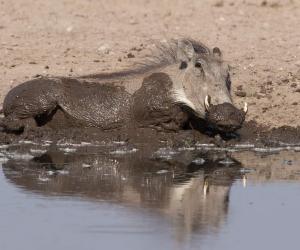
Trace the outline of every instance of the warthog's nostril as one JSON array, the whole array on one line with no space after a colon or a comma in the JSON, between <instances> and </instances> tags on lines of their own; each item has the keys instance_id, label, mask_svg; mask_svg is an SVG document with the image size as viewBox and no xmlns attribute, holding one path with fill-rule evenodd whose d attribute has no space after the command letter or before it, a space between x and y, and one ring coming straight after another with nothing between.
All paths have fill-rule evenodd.
<instances>
[{"instance_id":1,"label":"warthog's nostril","mask_svg":"<svg viewBox=\"0 0 300 250\"><path fill-rule=\"evenodd\" d=\"M211 126L215 127L218 130L225 132L232 132L240 128L245 120L245 116L247 111L247 104L245 104L245 106L242 110L238 109L235 107L230 103L224 103L222 104L214 105L210 105L209 110L207 110L206 116L207 120Z\"/></svg>"}]
</instances>

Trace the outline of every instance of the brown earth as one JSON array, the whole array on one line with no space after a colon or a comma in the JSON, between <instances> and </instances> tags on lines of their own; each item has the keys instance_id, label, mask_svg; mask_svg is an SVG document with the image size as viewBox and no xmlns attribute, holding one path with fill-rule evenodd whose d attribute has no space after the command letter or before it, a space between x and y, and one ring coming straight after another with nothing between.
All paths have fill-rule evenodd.
<instances>
[{"instance_id":1,"label":"brown earth","mask_svg":"<svg viewBox=\"0 0 300 250\"><path fill-rule=\"evenodd\" d=\"M246 100L249 104L248 120L255 120L266 127L291 126L300 126L300 2L296 0L204 0L200 1L194 0L179 1L167 0L157 1L141 0L137 1L123 0L102 1L96 0L53 0L49 1L17 0L12 1L0 0L0 7L0 104L9 89L21 82L31 79L37 75L51 75L74 76L105 71L113 71L124 68L148 54L155 41L185 36L200 40L211 47L218 46L223 50L225 57L232 66L233 97L236 104L241 105Z\"/></svg>"}]
</instances>

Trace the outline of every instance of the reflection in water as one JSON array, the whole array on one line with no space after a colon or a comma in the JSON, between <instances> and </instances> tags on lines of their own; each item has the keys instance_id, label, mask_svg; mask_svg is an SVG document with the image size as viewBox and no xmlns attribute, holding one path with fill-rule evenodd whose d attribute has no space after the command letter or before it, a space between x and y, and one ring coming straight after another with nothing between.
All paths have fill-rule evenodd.
<instances>
[{"instance_id":1,"label":"reflection in water","mask_svg":"<svg viewBox=\"0 0 300 250\"><path fill-rule=\"evenodd\" d=\"M238 150L210 150L206 148L190 149L177 149L163 148L156 150L128 148L122 145L117 148L94 147L85 145L71 148L67 147L49 147L45 150L24 147L8 149L6 153L10 159L3 164L3 173L10 182L28 192L38 193L46 197L61 196L79 197L95 202L109 202L127 206L133 208L142 208L165 218L174 230L176 242L185 242L193 235L206 235L217 234L226 220L229 212L230 190L236 179L241 180L245 187L249 181L255 183L268 181L289 180L300 180L300 154L292 151L283 151L272 154L264 152Z\"/></svg>"},{"instance_id":2,"label":"reflection in water","mask_svg":"<svg viewBox=\"0 0 300 250\"><path fill-rule=\"evenodd\" d=\"M225 220L228 209L230 187L235 179L240 177L240 164L234 160L230 160L230 165L223 164L229 160L225 153L214 154L184 151L171 153L164 149L147 157L141 154L128 154L120 156L109 154L79 152L66 154L61 150L53 149L28 161L12 159L2 165L5 176L13 183L27 190L41 193L45 195L76 195L95 200L105 200L134 206L151 208L155 211L165 215L173 225L176 230L176 238L181 241L192 232L199 232L203 233L217 230L220 224ZM165 156L171 154L172 158Z\"/></svg>"}]
</instances>

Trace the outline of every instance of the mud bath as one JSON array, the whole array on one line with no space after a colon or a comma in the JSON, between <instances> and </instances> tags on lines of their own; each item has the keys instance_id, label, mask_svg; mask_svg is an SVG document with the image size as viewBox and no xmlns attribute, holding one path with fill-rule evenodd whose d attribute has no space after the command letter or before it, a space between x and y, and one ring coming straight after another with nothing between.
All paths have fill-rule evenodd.
<instances>
[{"instance_id":1,"label":"mud bath","mask_svg":"<svg viewBox=\"0 0 300 250\"><path fill-rule=\"evenodd\" d=\"M79 144L83 141L93 144L109 144L120 141L127 142L131 144L147 145L148 148L156 149L160 146L166 145L175 147L188 146L194 146L198 143L212 143L219 147L231 146L237 144L252 144L258 147L279 146L300 146L300 127L295 128L287 126L272 129L259 125L253 121L245 123L242 128L235 133L218 134L207 130L197 130L189 129L172 132L157 131L156 129L147 128L143 128L106 131L104 132L96 128L86 128L52 129L48 127L40 127L33 129L21 134L16 134L0 132L0 142L3 144L15 144L21 141L31 141L42 145L44 141L50 141L54 145L61 142Z\"/></svg>"}]
</instances>

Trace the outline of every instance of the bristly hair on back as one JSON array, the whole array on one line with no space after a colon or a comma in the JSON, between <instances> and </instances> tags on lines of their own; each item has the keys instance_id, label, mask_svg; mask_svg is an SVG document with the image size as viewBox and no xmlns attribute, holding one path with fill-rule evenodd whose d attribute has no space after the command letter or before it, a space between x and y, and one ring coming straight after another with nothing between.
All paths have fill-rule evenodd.
<instances>
[{"instance_id":1,"label":"bristly hair on back","mask_svg":"<svg viewBox=\"0 0 300 250\"><path fill-rule=\"evenodd\" d=\"M94 74L80 76L80 78L89 79L105 79L123 77L134 75L143 74L153 70L161 68L169 65L174 64L179 62L179 58L177 57L178 45L179 40L190 42L194 48L195 52L201 56L206 57L212 53L210 49L202 43L198 41L188 38L184 38L180 39L172 39L165 42L155 43L155 48L151 50L152 55L145 58L140 61L135 63L128 69L123 70L115 72Z\"/></svg>"}]
</instances>

